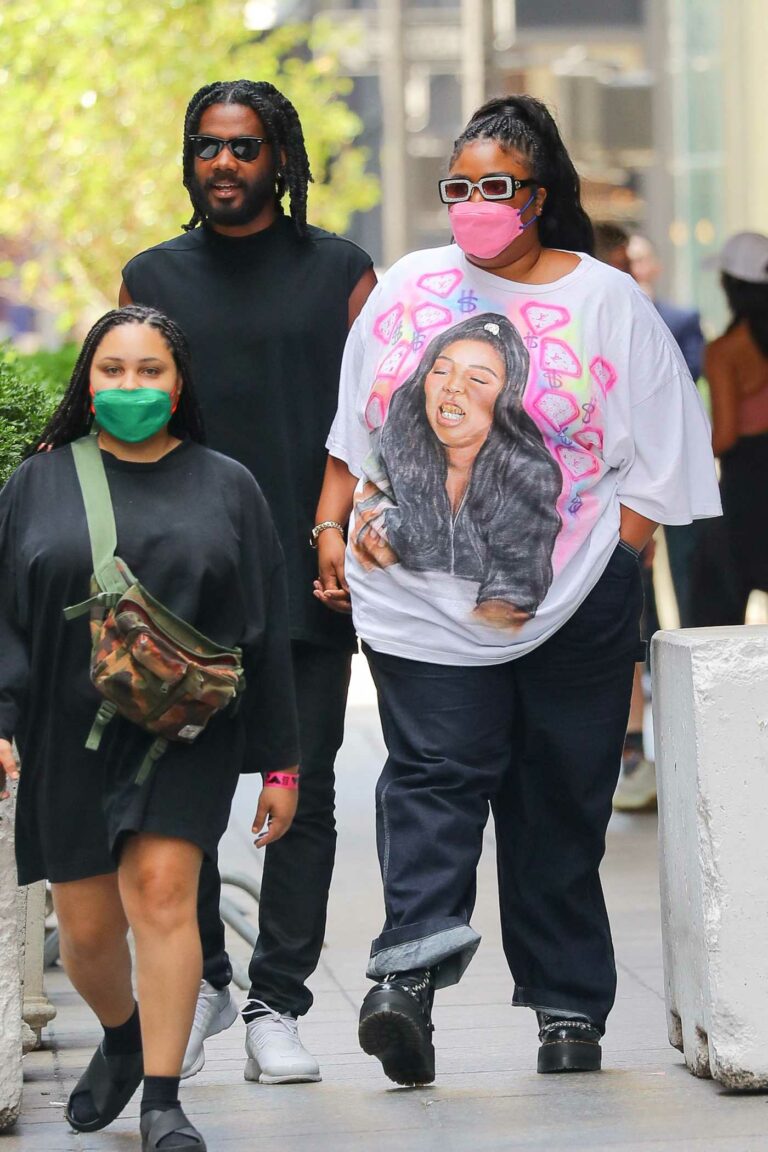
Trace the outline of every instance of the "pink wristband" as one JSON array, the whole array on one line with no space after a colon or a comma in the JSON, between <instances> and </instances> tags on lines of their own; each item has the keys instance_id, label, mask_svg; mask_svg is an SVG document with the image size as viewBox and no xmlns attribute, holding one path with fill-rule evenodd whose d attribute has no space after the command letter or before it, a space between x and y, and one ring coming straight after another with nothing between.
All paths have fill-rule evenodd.
<instances>
[{"instance_id":1,"label":"pink wristband","mask_svg":"<svg viewBox=\"0 0 768 1152\"><path fill-rule=\"evenodd\" d=\"M264 781L264 787L274 787L283 788L291 790L298 790L299 784L299 778L298 773L273 771L266 774Z\"/></svg>"}]
</instances>

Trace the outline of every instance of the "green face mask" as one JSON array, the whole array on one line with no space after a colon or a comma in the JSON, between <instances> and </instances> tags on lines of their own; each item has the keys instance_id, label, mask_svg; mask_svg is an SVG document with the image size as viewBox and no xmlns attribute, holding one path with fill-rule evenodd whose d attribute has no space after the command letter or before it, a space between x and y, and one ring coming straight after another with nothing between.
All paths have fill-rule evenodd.
<instances>
[{"instance_id":1,"label":"green face mask","mask_svg":"<svg viewBox=\"0 0 768 1152\"><path fill-rule=\"evenodd\" d=\"M172 414L172 403L170 394L160 389L146 387L128 391L117 388L96 392L92 396L95 418L99 426L117 439L131 443L143 441L152 436L167 424Z\"/></svg>"}]
</instances>

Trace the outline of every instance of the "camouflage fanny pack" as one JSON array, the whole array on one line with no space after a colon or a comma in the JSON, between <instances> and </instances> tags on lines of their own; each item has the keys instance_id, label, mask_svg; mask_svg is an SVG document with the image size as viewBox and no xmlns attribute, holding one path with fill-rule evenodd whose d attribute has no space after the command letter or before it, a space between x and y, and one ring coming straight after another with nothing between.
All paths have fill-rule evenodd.
<instances>
[{"instance_id":1,"label":"camouflage fanny pack","mask_svg":"<svg viewBox=\"0 0 768 1152\"><path fill-rule=\"evenodd\" d=\"M139 769L136 782L142 784L170 741L193 743L216 713L235 703L245 687L241 649L219 646L168 610L145 590L121 559L115 556L116 530L109 486L95 434L73 442L71 446L85 506L93 561L91 596L87 601L63 610L68 620L90 612L91 643L90 680L105 698L99 708L85 746L90 749L98 749L104 728L117 712L156 737Z\"/></svg>"}]
</instances>

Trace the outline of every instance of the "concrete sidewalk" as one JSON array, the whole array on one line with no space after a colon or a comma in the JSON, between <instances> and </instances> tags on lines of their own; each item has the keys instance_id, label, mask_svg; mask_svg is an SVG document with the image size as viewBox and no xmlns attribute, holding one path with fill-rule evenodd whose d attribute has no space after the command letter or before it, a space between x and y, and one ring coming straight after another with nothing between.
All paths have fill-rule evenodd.
<instances>
[{"instance_id":1,"label":"concrete sidewalk","mask_svg":"<svg viewBox=\"0 0 768 1152\"><path fill-rule=\"evenodd\" d=\"M356 1040L357 1011L368 984L363 974L370 940L381 928L381 895L374 847L373 786L384 755L370 686L361 664L355 673L346 740L338 766L339 850L324 955L312 983L316 1005L301 1025L302 1039L321 1061L323 1084L264 1087L243 1082L243 1024L208 1043L205 1070L182 1087L182 1103L206 1137L210 1152L483 1152L516 1149L664 1152L689 1149L761 1152L768 1146L768 1096L729 1096L711 1082L694 1080L666 1040L658 906L655 817L616 817L612 823L603 875L613 926L619 972L618 998L604 1043L604 1071L599 1075L537 1076L534 1014L509 1007L512 986L500 946L491 828L481 869L475 926L483 935L483 944L460 985L439 994L435 1014L438 1077L434 1086L421 1089L399 1089L385 1079L376 1061L360 1052ZM108 1130L88 1136L72 1134L63 1119L63 1104L98 1040L98 1028L58 968L48 975L48 989L59 1015L46 1032L46 1049L26 1056L23 1118L15 1130L0 1140L0 1152L81 1152L92 1149L120 1152L138 1148L138 1098ZM223 869L255 872L254 853L248 832L258 791L247 777L238 793L232 824L222 848ZM234 938L232 954L246 964L249 950ZM249 899L230 890L229 894L244 911L253 912Z\"/></svg>"}]
</instances>

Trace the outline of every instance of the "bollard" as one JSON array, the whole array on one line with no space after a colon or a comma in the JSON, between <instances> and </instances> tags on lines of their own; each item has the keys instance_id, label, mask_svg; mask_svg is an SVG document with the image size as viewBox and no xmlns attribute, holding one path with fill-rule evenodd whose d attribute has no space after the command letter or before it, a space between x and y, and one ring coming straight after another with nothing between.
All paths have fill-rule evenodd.
<instances>
[{"instance_id":1,"label":"bollard","mask_svg":"<svg viewBox=\"0 0 768 1152\"><path fill-rule=\"evenodd\" d=\"M24 1035L24 1052L40 1046L42 1029L56 1014L56 1010L47 998L44 986L44 959L46 891L44 882L40 881L19 890L18 903L18 912L20 931L20 963L22 975Z\"/></svg>"},{"instance_id":2,"label":"bollard","mask_svg":"<svg viewBox=\"0 0 768 1152\"><path fill-rule=\"evenodd\" d=\"M658 632L652 642L654 726L658 788L662 930L669 1042L684 1053L687 1068L696 1076L711 1076L730 1090L768 1089L768 839L764 818L768 804L768 626L745 626Z\"/></svg>"},{"instance_id":3,"label":"bollard","mask_svg":"<svg viewBox=\"0 0 768 1152\"><path fill-rule=\"evenodd\" d=\"M17 889L13 842L14 813L12 800L0 804L0 1132L10 1127L18 1120L21 1105L22 1081L21 994L18 955Z\"/></svg>"}]
</instances>

